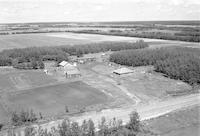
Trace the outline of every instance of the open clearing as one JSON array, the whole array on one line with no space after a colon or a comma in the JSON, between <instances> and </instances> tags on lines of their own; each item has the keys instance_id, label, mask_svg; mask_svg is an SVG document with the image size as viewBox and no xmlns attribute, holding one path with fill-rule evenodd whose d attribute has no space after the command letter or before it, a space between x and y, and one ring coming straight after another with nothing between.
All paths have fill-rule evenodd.
<instances>
[{"instance_id":1,"label":"open clearing","mask_svg":"<svg viewBox=\"0 0 200 136\"><path fill-rule=\"evenodd\" d=\"M71 83L66 83L55 85L45 87L41 87L33 89L21 91L16 93L11 93L4 98L4 99L8 104L10 109L14 110L25 109L32 109L38 113L40 112L44 114L46 116L50 116L64 114L65 112L65 106L68 106L69 111L72 112L79 111L84 108L86 108L93 105L104 104L108 102L109 98L103 93L94 88L93 88L82 82L75 82Z\"/></svg>"},{"instance_id":2,"label":"open clearing","mask_svg":"<svg viewBox=\"0 0 200 136\"><path fill-rule=\"evenodd\" d=\"M150 47L156 47L175 46L184 46L188 47L199 48L199 43L193 43L177 41L163 40L156 39L140 38L133 37L113 36L108 35L88 34L68 33L41 33L37 34L27 34L7 35L1 35L0 38L0 51L4 49L21 48L30 47L37 46L35 47L48 46L52 46L69 45L80 44L97 42L108 41L122 41L135 42L136 40L143 39L145 41L150 43Z\"/></svg>"},{"instance_id":3,"label":"open clearing","mask_svg":"<svg viewBox=\"0 0 200 136\"><path fill-rule=\"evenodd\" d=\"M146 121L146 123L147 127L155 133L164 136L198 136L200 133L200 124L199 122L200 116L199 112L200 108L199 106L193 106L186 109L184 109L167 114L158 118Z\"/></svg>"}]
</instances>

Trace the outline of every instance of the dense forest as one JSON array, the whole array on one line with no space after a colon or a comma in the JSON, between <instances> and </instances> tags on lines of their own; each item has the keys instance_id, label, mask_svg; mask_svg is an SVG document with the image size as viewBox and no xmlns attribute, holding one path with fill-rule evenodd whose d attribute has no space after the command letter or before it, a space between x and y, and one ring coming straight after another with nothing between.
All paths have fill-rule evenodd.
<instances>
[{"instance_id":1,"label":"dense forest","mask_svg":"<svg viewBox=\"0 0 200 136\"><path fill-rule=\"evenodd\" d=\"M92 53L102 52L111 50L112 51L117 51L131 49L138 49L148 47L148 44L141 40L134 43L126 42L110 42L94 43L79 45L68 46L48 47L36 47L17 49L11 49L0 52L0 66L14 66L15 68L28 69L43 69L44 67L43 61L49 60L53 60L59 62L63 60L68 60L69 55L75 55L79 57L83 55L83 54Z\"/></svg>"},{"instance_id":2,"label":"dense forest","mask_svg":"<svg viewBox=\"0 0 200 136\"><path fill-rule=\"evenodd\" d=\"M111 54L110 59L110 61L120 64L124 65L133 66L141 66L152 65L155 67L155 71L163 73L167 76L174 79L182 80L192 85L199 85L200 83L200 50L198 49L187 48L175 47L167 47L169 48L151 49L131 50L115 52L116 53Z\"/></svg>"}]
</instances>

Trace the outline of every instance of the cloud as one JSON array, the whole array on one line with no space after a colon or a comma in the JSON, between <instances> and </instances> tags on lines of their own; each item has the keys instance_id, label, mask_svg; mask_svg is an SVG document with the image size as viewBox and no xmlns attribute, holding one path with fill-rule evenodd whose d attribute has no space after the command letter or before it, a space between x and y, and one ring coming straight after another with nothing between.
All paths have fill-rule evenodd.
<instances>
[{"instance_id":1,"label":"cloud","mask_svg":"<svg viewBox=\"0 0 200 136\"><path fill-rule=\"evenodd\" d=\"M200 0L0 0L0 23L11 22L30 22L37 21L35 22L48 21L103 21L128 20L132 21L137 20L172 20L195 19L199 19Z\"/></svg>"}]
</instances>

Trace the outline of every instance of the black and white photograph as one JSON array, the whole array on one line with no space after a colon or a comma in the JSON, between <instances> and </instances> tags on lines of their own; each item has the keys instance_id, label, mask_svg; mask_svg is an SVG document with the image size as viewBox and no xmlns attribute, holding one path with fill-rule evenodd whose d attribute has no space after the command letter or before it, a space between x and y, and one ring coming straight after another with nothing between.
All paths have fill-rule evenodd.
<instances>
[{"instance_id":1,"label":"black and white photograph","mask_svg":"<svg viewBox=\"0 0 200 136\"><path fill-rule=\"evenodd\" d=\"M0 0L0 136L200 136L200 0Z\"/></svg>"}]
</instances>

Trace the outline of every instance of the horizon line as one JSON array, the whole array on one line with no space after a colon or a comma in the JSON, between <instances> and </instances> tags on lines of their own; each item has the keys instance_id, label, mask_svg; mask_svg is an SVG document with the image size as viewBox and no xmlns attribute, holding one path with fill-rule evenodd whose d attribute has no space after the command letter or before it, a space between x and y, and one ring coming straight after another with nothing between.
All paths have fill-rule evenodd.
<instances>
[{"instance_id":1,"label":"horizon line","mask_svg":"<svg viewBox=\"0 0 200 136\"><path fill-rule=\"evenodd\" d=\"M127 21L123 20L119 21L121 20L117 20L115 21L48 21L44 22L46 21L27 22L12 22L4 23L0 23L1 25L4 24L32 24L47 23L104 23L119 22L168 22L166 21L174 22L181 21L190 22L195 21L200 22L200 20L143 20Z\"/></svg>"}]
</instances>

